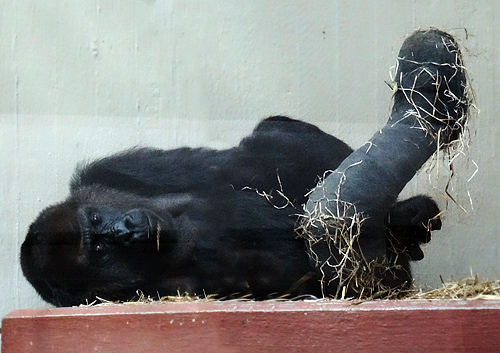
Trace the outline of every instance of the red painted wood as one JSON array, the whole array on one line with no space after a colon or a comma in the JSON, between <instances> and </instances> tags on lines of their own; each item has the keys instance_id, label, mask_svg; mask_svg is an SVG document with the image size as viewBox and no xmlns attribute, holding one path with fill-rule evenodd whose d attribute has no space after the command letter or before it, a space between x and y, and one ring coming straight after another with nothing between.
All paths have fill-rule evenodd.
<instances>
[{"instance_id":1,"label":"red painted wood","mask_svg":"<svg viewBox=\"0 0 500 353\"><path fill-rule=\"evenodd\" d=\"M140 306L117 306L13 311L4 318L2 329L2 353L35 352L73 352L279 352L500 352L500 301L440 301L436 302L392 301L370 302L358 304L322 301L318 302L241 302L175 303Z\"/></svg>"}]
</instances>

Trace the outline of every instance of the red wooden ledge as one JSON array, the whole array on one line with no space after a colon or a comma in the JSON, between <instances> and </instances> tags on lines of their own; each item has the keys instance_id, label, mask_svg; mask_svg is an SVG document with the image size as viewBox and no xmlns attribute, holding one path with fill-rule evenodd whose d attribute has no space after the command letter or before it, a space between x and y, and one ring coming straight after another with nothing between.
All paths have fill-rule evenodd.
<instances>
[{"instance_id":1,"label":"red wooden ledge","mask_svg":"<svg viewBox=\"0 0 500 353\"><path fill-rule=\"evenodd\" d=\"M500 352L500 301L476 300L472 301L382 301L357 304L326 301L312 302L227 302L174 303L154 305L132 306L107 306L87 308L69 308L13 311L4 318L2 329L2 353L33 352L73 352L279 352Z\"/></svg>"}]
</instances>

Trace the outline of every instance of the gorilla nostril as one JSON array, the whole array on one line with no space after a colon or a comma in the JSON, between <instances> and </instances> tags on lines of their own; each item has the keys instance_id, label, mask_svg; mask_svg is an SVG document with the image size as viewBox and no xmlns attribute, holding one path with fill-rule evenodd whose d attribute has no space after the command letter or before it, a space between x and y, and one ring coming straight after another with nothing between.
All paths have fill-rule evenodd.
<instances>
[{"instance_id":1,"label":"gorilla nostril","mask_svg":"<svg viewBox=\"0 0 500 353\"><path fill-rule=\"evenodd\" d=\"M133 230L136 226L134 222L133 221L131 216L126 216L124 220L124 227L128 230Z\"/></svg>"}]
</instances>

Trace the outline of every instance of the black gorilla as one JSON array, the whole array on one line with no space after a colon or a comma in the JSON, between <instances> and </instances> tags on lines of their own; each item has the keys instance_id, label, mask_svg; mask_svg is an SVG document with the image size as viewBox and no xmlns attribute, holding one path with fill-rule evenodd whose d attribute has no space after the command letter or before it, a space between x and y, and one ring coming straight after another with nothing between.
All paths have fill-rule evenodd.
<instances>
[{"instance_id":1,"label":"black gorilla","mask_svg":"<svg viewBox=\"0 0 500 353\"><path fill-rule=\"evenodd\" d=\"M272 117L263 121L236 147L224 150L180 148L166 151L147 148L131 150L99 160L77 169L70 186L70 196L63 202L45 209L31 226L21 250L21 263L24 274L44 300L58 306L68 306L93 301L96 296L110 300L132 300L138 290L153 297L187 292L195 295L215 294L221 297L250 294L258 300L281 295L297 296L302 294L321 295L318 272L310 264L302 241L294 232L297 217L302 211L301 205L307 200L306 194L327 171L335 169L352 150L343 142L312 125L284 117ZM408 260L420 260L423 256L418 243L430 240L428 221L440 212L435 203L427 197L420 196L396 204L387 215L388 241L396 246L388 247L387 256L399 264L399 271L386 280L389 285L394 286L412 282ZM439 218L432 223L434 230L440 227Z\"/></svg>"}]
</instances>

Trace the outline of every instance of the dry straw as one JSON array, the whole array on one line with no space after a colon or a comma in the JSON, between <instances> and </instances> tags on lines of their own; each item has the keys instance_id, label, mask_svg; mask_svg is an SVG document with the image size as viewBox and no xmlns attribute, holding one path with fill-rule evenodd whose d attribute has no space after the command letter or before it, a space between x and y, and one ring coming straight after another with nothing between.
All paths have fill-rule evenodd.
<instances>
[{"instance_id":1,"label":"dry straw","mask_svg":"<svg viewBox=\"0 0 500 353\"><path fill-rule=\"evenodd\" d=\"M487 299L500 300L500 281L491 281L481 280L477 277L464 279L460 281L454 282L443 283L442 287L427 291L419 290L414 290L408 293L407 299Z\"/></svg>"},{"instance_id":2,"label":"dry straw","mask_svg":"<svg viewBox=\"0 0 500 353\"><path fill-rule=\"evenodd\" d=\"M414 288L406 291L400 291L396 293L389 291L385 292L378 296L370 299L385 300L387 299L418 300L500 300L500 281L494 281L480 280L477 276L459 281L443 283L442 287L426 291ZM219 300L212 296L201 297L178 293L176 296L166 296L154 298L144 296L142 292L138 291L138 299L133 301L127 301L123 302L115 301L109 301L102 298L96 298L96 300L86 305L80 307L121 305L130 306L161 304L211 302ZM346 297L338 301L359 303L360 299L353 297ZM312 297L291 298L323 301L337 301L329 298L320 299ZM231 300L235 301L247 301L252 299L245 297L234 299ZM274 302L290 299L290 298L279 298L271 300ZM361 299L365 301L369 299Z\"/></svg>"}]
</instances>

